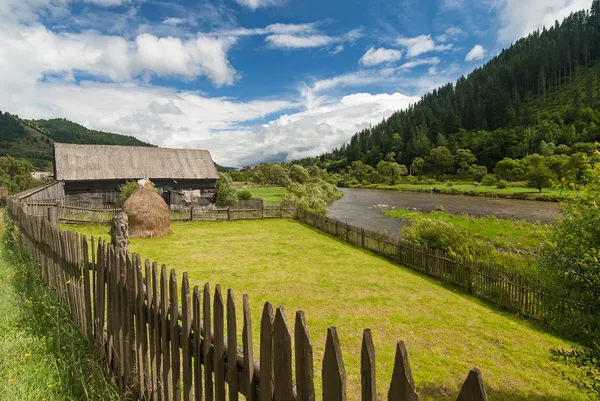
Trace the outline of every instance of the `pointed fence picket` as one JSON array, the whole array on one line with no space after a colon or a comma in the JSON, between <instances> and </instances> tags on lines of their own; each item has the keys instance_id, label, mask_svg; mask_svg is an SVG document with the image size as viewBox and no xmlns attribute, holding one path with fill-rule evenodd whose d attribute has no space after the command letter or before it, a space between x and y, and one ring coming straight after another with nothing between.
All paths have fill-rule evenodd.
<instances>
[{"instance_id":1,"label":"pointed fence picket","mask_svg":"<svg viewBox=\"0 0 600 401\"><path fill-rule=\"evenodd\" d=\"M224 303L221 287L216 285L212 304L209 283L202 290L195 286L191 295L188 274L184 273L179 287L177 272L147 261L142 262L139 255L118 252L112 245L59 229L44 217L28 214L19 203L9 202L10 214L18 226L21 244L38 262L42 279L62 297L74 321L78 323L82 332L93 338L98 350L122 389L142 400L173 400L238 401L240 393L246 401L341 401L347 401L346 375L342 351L335 327L328 328L324 356L320 365L322 394L315 394L313 349L303 312L296 312L292 333L282 306L273 311L271 303L265 303L259 328L260 334L259 349L255 352L252 337L253 326L249 298L244 294L242 305L242 348L238 347L237 314L233 291L229 289ZM387 395L388 401L410 401L418 399L404 342L397 342L392 378ZM361 401L374 401L384 398L376 393L376 356L370 329L366 329L363 334L360 363ZM458 401L485 401L487 397L480 370L474 367L469 373L458 395Z\"/></svg>"}]
</instances>

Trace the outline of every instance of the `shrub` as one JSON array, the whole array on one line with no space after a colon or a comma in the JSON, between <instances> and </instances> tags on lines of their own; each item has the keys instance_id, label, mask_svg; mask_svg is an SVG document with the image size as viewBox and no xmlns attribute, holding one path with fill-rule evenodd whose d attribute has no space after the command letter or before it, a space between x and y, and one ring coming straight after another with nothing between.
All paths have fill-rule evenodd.
<instances>
[{"instance_id":1,"label":"shrub","mask_svg":"<svg viewBox=\"0 0 600 401\"><path fill-rule=\"evenodd\" d=\"M418 182L418 178L414 176L405 176L402 181L407 183L410 184L416 184Z\"/></svg>"},{"instance_id":2,"label":"shrub","mask_svg":"<svg viewBox=\"0 0 600 401\"><path fill-rule=\"evenodd\" d=\"M496 184L496 188L499 189L505 189L509 186L508 185L507 181L503 180L501 180Z\"/></svg>"},{"instance_id":3,"label":"shrub","mask_svg":"<svg viewBox=\"0 0 600 401\"><path fill-rule=\"evenodd\" d=\"M252 194L249 190L245 189L237 191L237 196L239 200L248 200L252 198Z\"/></svg>"},{"instance_id":4,"label":"shrub","mask_svg":"<svg viewBox=\"0 0 600 401\"><path fill-rule=\"evenodd\" d=\"M234 206L238 200L238 196L237 192L233 186L233 182L230 176L226 174L220 173L220 177L217 181L216 189L217 193L217 197L216 202L217 206L225 207L226 206Z\"/></svg>"},{"instance_id":5,"label":"shrub","mask_svg":"<svg viewBox=\"0 0 600 401\"><path fill-rule=\"evenodd\" d=\"M496 184L497 182L497 177L493 174L487 174L482 178L481 183L482 185L487 186L492 186Z\"/></svg>"}]
</instances>

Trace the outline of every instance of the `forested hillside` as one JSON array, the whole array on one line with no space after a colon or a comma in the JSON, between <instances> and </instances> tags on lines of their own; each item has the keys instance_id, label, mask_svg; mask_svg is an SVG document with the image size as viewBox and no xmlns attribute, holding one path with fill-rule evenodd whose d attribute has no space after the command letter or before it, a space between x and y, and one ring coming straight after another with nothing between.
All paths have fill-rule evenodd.
<instances>
[{"instance_id":1,"label":"forested hillside","mask_svg":"<svg viewBox=\"0 0 600 401\"><path fill-rule=\"evenodd\" d=\"M519 40L482 67L476 69L466 77L433 91L406 110L397 112L379 124L354 135L349 143L317 158L302 159L298 162L306 165L315 164L334 172L344 173L354 161L375 167L382 161L393 162L410 167L417 159L417 168L422 167L417 173L444 174L462 174L468 169L484 169L491 171L503 158L520 159L538 152L542 156L567 155L578 152L590 154L589 148L595 146L580 144L600 141L600 0L594 0L591 10L575 12L563 21ZM441 164L434 162L441 157L449 160Z\"/></svg>"},{"instance_id":2,"label":"forested hillside","mask_svg":"<svg viewBox=\"0 0 600 401\"><path fill-rule=\"evenodd\" d=\"M46 169L53 160L53 142L87 144L97 144L143 146L152 146L133 137L98 131L88 129L80 125L64 119L38 120L24 120L7 112L0 112L0 155L9 154L13 157L25 159L39 169Z\"/></svg>"}]
</instances>

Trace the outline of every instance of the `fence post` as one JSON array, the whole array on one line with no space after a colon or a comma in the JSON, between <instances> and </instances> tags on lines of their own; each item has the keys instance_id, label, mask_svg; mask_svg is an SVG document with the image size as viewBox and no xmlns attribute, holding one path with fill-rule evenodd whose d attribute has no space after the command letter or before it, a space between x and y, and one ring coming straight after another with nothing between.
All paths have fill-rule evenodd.
<instances>
[{"instance_id":1,"label":"fence post","mask_svg":"<svg viewBox=\"0 0 600 401\"><path fill-rule=\"evenodd\" d=\"M129 241L128 236L128 216L124 212L120 212L119 214L113 217L111 225L111 242L115 248L116 253L120 253L127 254Z\"/></svg>"},{"instance_id":2,"label":"fence post","mask_svg":"<svg viewBox=\"0 0 600 401\"><path fill-rule=\"evenodd\" d=\"M190 222L193 222L193 214L194 208L193 204L190 208Z\"/></svg>"},{"instance_id":3,"label":"fence post","mask_svg":"<svg viewBox=\"0 0 600 401\"><path fill-rule=\"evenodd\" d=\"M365 247L365 243L364 230L365 229L361 228L361 247L363 248Z\"/></svg>"},{"instance_id":4,"label":"fence post","mask_svg":"<svg viewBox=\"0 0 600 401\"><path fill-rule=\"evenodd\" d=\"M52 206L48 208L48 219L51 225L55 227L58 226L59 219L58 218L58 207L52 207Z\"/></svg>"},{"instance_id":5,"label":"fence post","mask_svg":"<svg viewBox=\"0 0 600 401\"><path fill-rule=\"evenodd\" d=\"M231 209L229 205L227 208L228 221L229 220L231 220Z\"/></svg>"}]
</instances>

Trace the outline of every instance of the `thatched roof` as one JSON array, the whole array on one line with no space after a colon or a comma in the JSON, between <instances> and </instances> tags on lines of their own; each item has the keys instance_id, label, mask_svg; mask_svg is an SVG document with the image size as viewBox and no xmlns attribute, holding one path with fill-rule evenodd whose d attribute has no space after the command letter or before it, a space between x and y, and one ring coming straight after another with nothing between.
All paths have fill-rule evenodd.
<instances>
[{"instance_id":1,"label":"thatched roof","mask_svg":"<svg viewBox=\"0 0 600 401\"><path fill-rule=\"evenodd\" d=\"M76 181L150 178L155 180L160 179L215 179L219 177L214 163L209 152L205 150L187 149L172 149L152 147L66 144L54 143L55 171L55 180Z\"/></svg>"},{"instance_id":2,"label":"thatched roof","mask_svg":"<svg viewBox=\"0 0 600 401\"><path fill-rule=\"evenodd\" d=\"M136 189L123 205L122 210L128 216L129 226L129 237L149 237L153 238L166 236L170 230L170 210L163 198L158 195L153 188L151 182L147 181L143 188Z\"/></svg>"}]
</instances>

